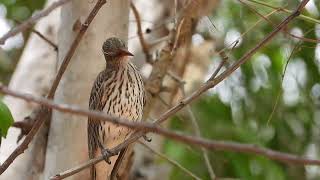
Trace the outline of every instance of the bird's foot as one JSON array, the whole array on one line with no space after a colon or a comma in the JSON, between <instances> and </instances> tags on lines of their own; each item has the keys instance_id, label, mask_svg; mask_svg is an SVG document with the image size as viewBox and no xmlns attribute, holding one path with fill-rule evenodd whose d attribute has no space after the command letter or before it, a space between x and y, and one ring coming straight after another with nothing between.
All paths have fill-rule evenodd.
<instances>
[{"instance_id":1,"label":"bird's foot","mask_svg":"<svg viewBox=\"0 0 320 180\"><path fill-rule=\"evenodd\" d=\"M102 148L101 151L101 153L105 161L109 164L111 164L110 157L114 155L114 153L112 153L109 149L105 148Z\"/></svg>"},{"instance_id":2,"label":"bird's foot","mask_svg":"<svg viewBox=\"0 0 320 180\"><path fill-rule=\"evenodd\" d=\"M145 141L150 142L152 141L152 138L151 137L147 137L146 135L141 136L143 137Z\"/></svg>"}]
</instances>

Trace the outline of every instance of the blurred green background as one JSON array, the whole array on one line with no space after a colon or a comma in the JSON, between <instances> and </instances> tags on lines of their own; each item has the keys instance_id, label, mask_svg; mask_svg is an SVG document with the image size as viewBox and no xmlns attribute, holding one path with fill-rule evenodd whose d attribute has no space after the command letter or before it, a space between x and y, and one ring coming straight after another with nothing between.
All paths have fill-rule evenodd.
<instances>
[{"instance_id":1,"label":"blurred green background","mask_svg":"<svg viewBox=\"0 0 320 180\"><path fill-rule=\"evenodd\" d=\"M227 140L253 144L279 151L315 158L319 158L320 112L320 44L305 42L295 39L284 33L279 33L268 45L253 56L249 62L242 66L240 70L226 80L214 90L209 92L198 101L192 105L193 111L199 123L203 137L218 140ZM225 49L231 62L239 59L242 55L259 42L272 30L274 26L289 15L283 12L276 12L268 17L275 25L270 24L245 5L235 0L225 0L220 2L220 6L210 17L216 28L212 28L217 39L218 45L226 47L237 37L251 28L258 20L263 19L259 24L251 29L234 48ZM249 154L235 153L219 151L213 151L208 154L217 177L237 178L247 180L287 180L320 179L320 169L316 167L307 167L299 165L290 165L277 162L264 157ZM200 151L170 140L166 140L165 152L170 157L176 160L195 174L204 179L210 179L209 175ZM286 30L293 34L307 38L320 39L320 26L319 22L320 0L310 2L303 14L316 19L318 23L297 19L290 23ZM177 130L186 131L193 135L193 127L187 116L182 119L178 116L172 119L171 127ZM271 0L263 1L276 7L284 7L293 11L300 1L294 0ZM243 1L261 14L266 15L273 11L271 8L247 1ZM178 168L174 168L170 179L192 179ZM291 57L282 83L281 78L286 64L292 52ZM212 61L219 61L219 57L213 57ZM270 119L273 108L274 112Z\"/></svg>"},{"instance_id":2,"label":"blurred green background","mask_svg":"<svg viewBox=\"0 0 320 180\"><path fill-rule=\"evenodd\" d=\"M209 92L196 102L192 104L192 108L199 123L201 131L203 137L218 140L227 140L253 144L279 151L308 156L314 158L319 158L320 120L320 44L307 42L295 39L284 33L279 33L268 45L260 50L238 71L216 88ZM230 63L236 60L253 47L283 19L289 14L278 11L268 17L275 24L273 25L262 19L260 23L250 30L254 24L262 18L243 4L236 0L224 0L220 2L220 7L209 16L217 28L211 27L210 32L214 34L219 46L229 47L236 37L250 29L248 33L240 40L234 48L226 48ZM211 163L217 176L221 177L238 178L248 180L254 179L269 180L280 180L284 179L297 180L307 179L312 180L320 179L320 169L316 167L307 167L293 164L289 165L277 162L264 157L248 154L234 153L218 151L209 152ZM175 160L198 176L204 179L210 179L200 150L166 139L163 151L171 158ZM35 11L43 7L45 0L0 0L0 21L5 21L0 24L1 36L3 35L4 25L11 27L26 19ZM314 0L302 14L313 18L319 22L312 22L301 19L296 19L285 29L290 33L312 39L320 39L320 23L319 25L320 0ZM23 47L23 39L27 39L30 32L26 32L20 41L20 45L0 48L0 81L7 85L18 61ZM180 131L193 134L193 128L188 116L174 117L171 122L171 128ZM296 0L268 0L268 4L293 10L300 1ZM273 11L271 8L248 1L244 1L261 14L266 15ZM177 168L173 167L170 177L174 179L192 179ZM212 57L213 65L220 61L220 57ZM282 83L282 76L288 59L289 61ZM158 163L168 163L159 158ZM204 32L203 36L208 37L209 32Z\"/></svg>"}]
</instances>

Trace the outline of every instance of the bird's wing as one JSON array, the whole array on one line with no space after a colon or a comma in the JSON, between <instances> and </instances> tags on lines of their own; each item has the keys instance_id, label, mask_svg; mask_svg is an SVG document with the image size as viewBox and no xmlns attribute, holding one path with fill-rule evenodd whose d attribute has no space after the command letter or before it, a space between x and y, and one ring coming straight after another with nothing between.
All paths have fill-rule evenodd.
<instances>
[{"instance_id":1,"label":"bird's wing","mask_svg":"<svg viewBox=\"0 0 320 180\"><path fill-rule=\"evenodd\" d=\"M93 85L90 96L89 105L89 109L92 110L102 111L104 109L107 99L104 95L105 88L105 84L108 77L106 73L107 72L101 72L97 77ZM99 132L99 128L101 125L100 121L90 117L88 119L88 125L87 129L88 133L88 145L89 157L90 159L94 158L95 153L97 150L99 146L100 140ZM95 171L94 164L91 168L91 178L95 180Z\"/></svg>"}]
</instances>

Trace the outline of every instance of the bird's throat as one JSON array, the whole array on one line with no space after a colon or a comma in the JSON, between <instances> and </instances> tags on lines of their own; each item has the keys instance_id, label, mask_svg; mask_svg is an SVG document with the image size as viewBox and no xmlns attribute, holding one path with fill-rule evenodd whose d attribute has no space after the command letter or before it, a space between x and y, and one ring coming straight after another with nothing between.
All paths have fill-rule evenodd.
<instances>
[{"instance_id":1,"label":"bird's throat","mask_svg":"<svg viewBox=\"0 0 320 180\"><path fill-rule=\"evenodd\" d=\"M119 58L107 59L106 60L106 68L112 68L116 70L117 69L121 68L126 67L129 61L129 58L127 57L117 57Z\"/></svg>"}]
</instances>

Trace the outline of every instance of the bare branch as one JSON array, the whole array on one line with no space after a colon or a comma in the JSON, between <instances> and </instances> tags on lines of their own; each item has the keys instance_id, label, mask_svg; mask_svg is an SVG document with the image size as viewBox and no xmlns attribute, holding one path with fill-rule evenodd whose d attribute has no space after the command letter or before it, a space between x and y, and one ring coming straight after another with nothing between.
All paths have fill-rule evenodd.
<instances>
[{"instance_id":1,"label":"bare branch","mask_svg":"<svg viewBox=\"0 0 320 180\"><path fill-rule=\"evenodd\" d=\"M68 52L63 60L52 86L48 94L48 98L53 98L54 94L61 79L72 57L82 38L87 30L89 26L100 9L106 2L106 0L98 0L96 4L92 10L83 24L82 24L80 29L73 42L70 47Z\"/></svg>"},{"instance_id":2,"label":"bare branch","mask_svg":"<svg viewBox=\"0 0 320 180\"><path fill-rule=\"evenodd\" d=\"M291 60L294 53L299 48L301 44L301 42L298 42L294 47L289 56L285 65L283 72L281 76L281 84L282 84L284 79L287 68L290 61ZM269 116L267 121L267 125L269 125L270 121L271 121L274 114L277 108L279 101L281 95L283 91L281 87L278 93L274 104L271 112Z\"/></svg>"},{"instance_id":3,"label":"bare branch","mask_svg":"<svg viewBox=\"0 0 320 180\"><path fill-rule=\"evenodd\" d=\"M146 61L147 62L151 64L153 64L153 63L149 50L149 46L146 42L144 38L141 24L141 19L138 11L133 2L130 2L130 5L134 15L136 19L137 27L137 32L140 42L140 43L142 47L142 49L145 55Z\"/></svg>"},{"instance_id":4,"label":"bare branch","mask_svg":"<svg viewBox=\"0 0 320 180\"><path fill-rule=\"evenodd\" d=\"M46 9L37 13L33 16L19 25L15 27L4 35L4 36L0 38L0 45L5 43L6 40L11 37L19 33L20 32L22 32L29 28L36 22L41 18L45 17L46 16L51 12L58 7L63 5L64 4L69 2L71 0L59 0L59 1L52 3L53 4Z\"/></svg>"},{"instance_id":5,"label":"bare branch","mask_svg":"<svg viewBox=\"0 0 320 180\"><path fill-rule=\"evenodd\" d=\"M37 35L43 40L47 43L54 48L55 51L58 51L58 46L44 35L40 32L36 30L33 28L31 28L31 32L35 33ZM21 24L21 21L17 20L13 20L19 24Z\"/></svg>"},{"instance_id":6,"label":"bare branch","mask_svg":"<svg viewBox=\"0 0 320 180\"><path fill-rule=\"evenodd\" d=\"M289 32L288 31L288 30L284 28L282 31L283 31L285 35L286 34L294 38L298 39L302 41L314 43L319 43L320 41L320 39L315 39L307 38L299 36L292 34ZM237 0L243 4L256 14L273 26L276 24L269 19L261 14L255 9L248 4L242 0Z\"/></svg>"},{"instance_id":7,"label":"bare branch","mask_svg":"<svg viewBox=\"0 0 320 180\"><path fill-rule=\"evenodd\" d=\"M55 79L47 96L50 100L53 98L58 85L75 51L82 38L90 24L98 12L101 7L106 3L106 0L98 0L96 4L88 16L85 22L81 27L71 46L64 59L55 78ZM45 120L45 119L49 118L51 110L44 106L37 108L37 114L35 117L34 123L32 128L24 140L10 155L0 167L0 175L6 170L15 159L27 149L29 144ZM51 12L57 5L63 5L61 4L57 4L58 2L62 3L63 2L68 2L68 0L62 0L55 3L55 6L51 6L39 15L35 16L34 19L30 19L20 25L23 27L29 27L28 24L44 16L44 14Z\"/></svg>"},{"instance_id":8,"label":"bare branch","mask_svg":"<svg viewBox=\"0 0 320 180\"><path fill-rule=\"evenodd\" d=\"M37 35L51 46L53 47L55 51L58 51L58 46L56 44L46 37L41 33L38 31L34 29L30 30Z\"/></svg>"},{"instance_id":9,"label":"bare branch","mask_svg":"<svg viewBox=\"0 0 320 180\"><path fill-rule=\"evenodd\" d=\"M246 0L252 3L258 4L263 6L266 7L273 9L283 11L281 12L289 13L287 14L293 13L293 11L283 8L279 7L276 7L270 4L266 3L266 1L254 0ZM307 21L318 24L320 24L320 21L318 20L305 15L302 15L297 18L299 19Z\"/></svg>"}]
</instances>

